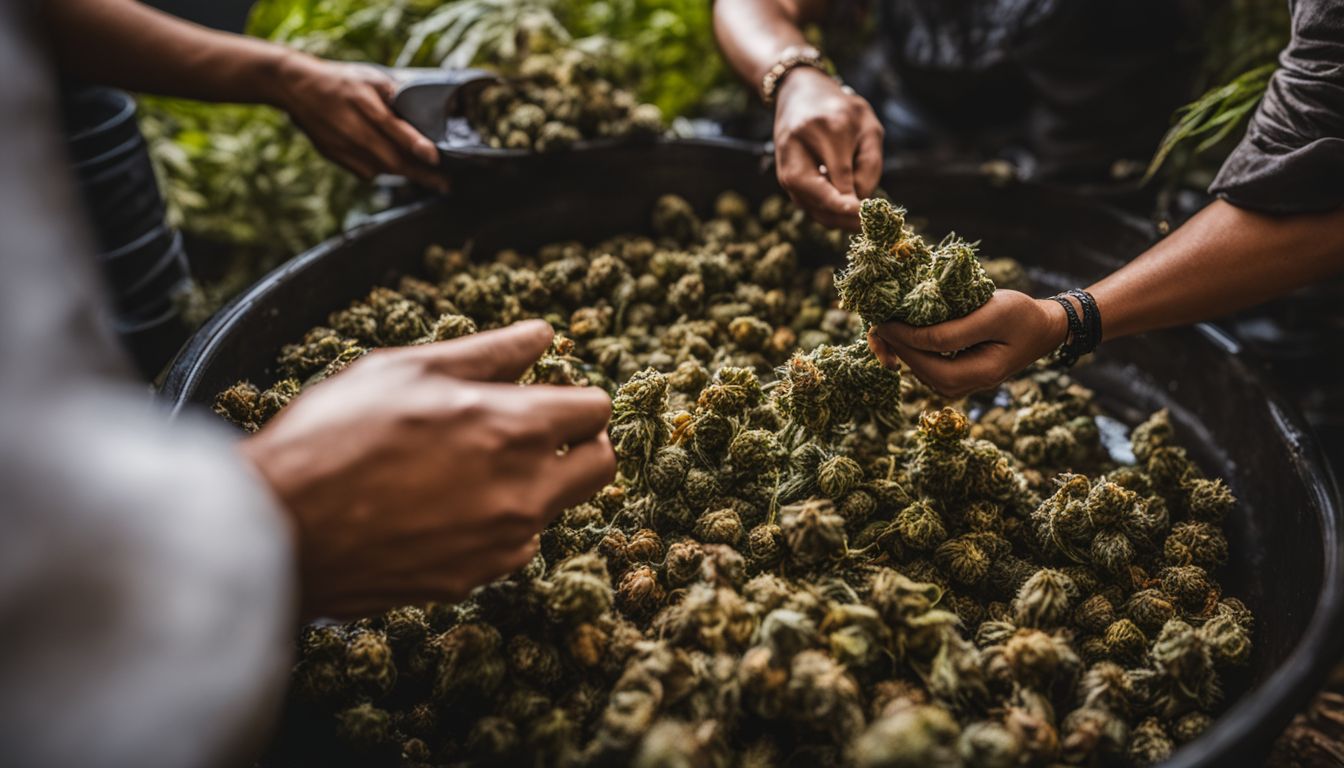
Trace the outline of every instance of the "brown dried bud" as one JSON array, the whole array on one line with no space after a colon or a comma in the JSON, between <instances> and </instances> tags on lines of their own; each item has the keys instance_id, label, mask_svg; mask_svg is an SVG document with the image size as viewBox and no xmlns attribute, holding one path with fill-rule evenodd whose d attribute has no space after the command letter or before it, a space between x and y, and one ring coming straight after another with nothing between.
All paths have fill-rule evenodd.
<instances>
[{"instance_id":1,"label":"brown dried bud","mask_svg":"<svg viewBox=\"0 0 1344 768\"><path fill-rule=\"evenodd\" d=\"M802 567L813 567L829 562L843 555L846 548L846 540L844 519L835 513L833 504L829 500L814 499L782 509L781 524L791 562Z\"/></svg>"},{"instance_id":2,"label":"brown dried bud","mask_svg":"<svg viewBox=\"0 0 1344 768\"><path fill-rule=\"evenodd\" d=\"M842 498L863 481L863 469L857 462L847 456L835 456L822 461L817 468L817 483L822 493L831 498L837 500Z\"/></svg>"},{"instance_id":3,"label":"brown dried bud","mask_svg":"<svg viewBox=\"0 0 1344 768\"><path fill-rule=\"evenodd\" d=\"M704 557L704 551L697 542L685 540L672 543L668 548L665 565L665 571L669 585L675 587L684 586L694 580L700 575L701 567Z\"/></svg>"},{"instance_id":4,"label":"brown dried bud","mask_svg":"<svg viewBox=\"0 0 1344 768\"><path fill-rule=\"evenodd\" d=\"M1104 639L1108 656L1113 659L1127 663L1135 662L1142 658L1148 647L1148 640L1141 629L1132 621L1128 619L1119 619L1111 624L1105 631Z\"/></svg>"},{"instance_id":5,"label":"brown dried bud","mask_svg":"<svg viewBox=\"0 0 1344 768\"><path fill-rule=\"evenodd\" d=\"M622 611L633 618L644 618L649 616L662 606L666 596L654 570L645 564L629 570L621 579L616 591L616 602Z\"/></svg>"},{"instance_id":6,"label":"brown dried bud","mask_svg":"<svg viewBox=\"0 0 1344 768\"><path fill-rule=\"evenodd\" d=\"M772 524L763 524L752 528L748 535L748 549L751 565L758 570L771 568L778 564L783 558L785 545L783 532L780 526Z\"/></svg>"},{"instance_id":7,"label":"brown dried bud","mask_svg":"<svg viewBox=\"0 0 1344 768\"><path fill-rule=\"evenodd\" d=\"M1224 564L1228 555L1228 543L1224 533L1213 524L1207 522L1195 521L1178 524L1173 527L1164 544L1164 556L1168 564L1173 566L1196 565L1206 569L1212 569Z\"/></svg>"},{"instance_id":8,"label":"brown dried bud","mask_svg":"<svg viewBox=\"0 0 1344 768\"><path fill-rule=\"evenodd\" d=\"M1158 575L1163 591L1172 597L1179 610L1188 615L1197 616L1207 616L1215 608L1221 593L1219 586L1212 580L1204 569L1197 565L1168 567L1161 570Z\"/></svg>"},{"instance_id":9,"label":"brown dried bud","mask_svg":"<svg viewBox=\"0 0 1344 768\"><path fill-rule=\"evenodd\" d=\"M854 763L862 768L914 768L918 766L958 766L963 764L957 753L957 741L961 733L956 721L946 710L938 706L924 705L905 708L872 723L854 745Z\"/></svg>"},{"instance_id":10,"label":"brown dried bud","mask_svg":"<svg viewBox=\"0 0 1344 768\"><path fill-rule=\"evenodd\" d=\"M1072 597L1078 591L1072 580L1060 571L1052 569L1041 569L1031 576L1022 586L1012 604L1015 622L1020 626L1046 629L1060 627L1066 623Z\"/></svg>"},{"instance_id":11,"label":"brown dried bud","mask_svg":"<svg viewBox=\"0 0 1344 768\"><path fill-rule=\"evenodd\" d=\"M392 738L392 719L389 713L368 703L363 703L337 713L337 735L344 743L361 750L371 750L391 742Z\"/></svg>"},{"instance_id":12,"label":"brown dried bud","mask_svg":"<svg viewBox=\"0 0 1344 768\"><path fill-rule=\"evenodd\" d=\"M1160 721L1154 717L1149 717L1140 722L1132 731L1127 751L1128 759L1137 766L1151 766L1165 761L1175 749L1175 745Z\"/></svg>"},{"instance_id":13,"label":"brown dried bud","mask_svg":"<svg viewBox=\"0 0 1344 768\"><path fill-rule=\"evenodd\" d=\"M563 671L559 651L553 646L541 643L525 635L516 635L509 641L508 648L509 667L512 673L522 680L544 690L548 690L559 682Z\"/></svg>"},{"instance_id":14,"label":"brown dried bud","mask_svg":"<svg viewBox=\"0 0 1344 768\"><path fill-rule=\"evenodd\" d=\"M735 545L743 537L743 527L741 519L737 511L731 508L706 511L696 522L694 532L696 537L703 542L708 543Z\"/></svg>"},{"instance_id":15,"label":"brown dried bud","mask_svg":"<svg viewBox=\"0 0 1344 768\"><path fill-rule=\"evenodd\" d=\"M393 659L393 653L385 635L379 632L366 631L352 635L346 649L345 674L352 687L363 696L377 698L390 692L397 679L397 671Z\"/></svg>"}]
</instances>

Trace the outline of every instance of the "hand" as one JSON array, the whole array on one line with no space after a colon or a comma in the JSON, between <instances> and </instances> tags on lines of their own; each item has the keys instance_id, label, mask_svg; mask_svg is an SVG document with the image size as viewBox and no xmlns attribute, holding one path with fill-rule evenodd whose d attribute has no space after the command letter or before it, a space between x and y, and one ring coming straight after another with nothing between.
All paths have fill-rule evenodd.
<instances>
[{"instance_id":1,"label":"hand","mask_svg":"<svg viewBox=\"0 0 1344 768\"><path fill-rule=\"evenodd\" d=\"M438 168L439 154L433 142L395 114L389 105L397 87L392 78L372 66L329 61L296 52L287 55L280 71L278 104L309 137L323 155L367 180L381 173L400 175L435 191L448 192L448 180Z\"/></svg>"},{"instance_id":2,"label":"hand","mask_svg":"<svg viewBox=\"0 0 1344 768\"><path fill-rule=\"evenodd\" d=\"M779 182L796 202L822 224L857 231L860 198L869 196L877 187L882 171L883 128L867 102L822 72L810 67L800 67L787 74L779 89L774 127L774 139ZM822 174L818 167L824 165L827 173Z\"/></svg>"},{"instance_id":3,"label":"hand","mask_svg":"<svg viewBox=\"0 0 1344 768\"><path fill-rule=\"evenodd\" d=\"M1064 343L1068 330L1064 308L1052 300L1037 300L1017 291L998 290L985 305L966 316L930 326L920 327L894 322L873 326L868 335L869 344L875 356L889 368L895 368L900 361L905 362L918 378L944 396L953 399L994 387ZM958 353L950 358L939 353Z\"/></svg>"},{"instance_id":4,"label":"hand","mask_svg":"<svg viewBox=\"0 0 1344 768\"><path fill-rule=\"evenodd\" d=\"M538 532L562 510L585 501L615 477L615 458L605 430L610 414L610 398L598 388L518 386L515 382L546 349L553 335L546 322L532 321L447 342L372 352L339 375L302 394L260 432L244 442L243 450L290 513L296 530L304 617L355 617L396 605L463 598L471 588L518 569L536 553Z\"/></svg>"}]
</instances>

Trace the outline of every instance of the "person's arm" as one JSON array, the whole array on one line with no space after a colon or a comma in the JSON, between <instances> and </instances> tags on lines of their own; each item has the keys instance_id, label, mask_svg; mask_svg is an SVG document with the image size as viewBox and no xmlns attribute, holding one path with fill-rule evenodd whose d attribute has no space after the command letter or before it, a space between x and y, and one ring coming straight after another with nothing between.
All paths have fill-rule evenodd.
<instances>
[{"instance_id":1,"label":"person's arm","mask_svg":"<svg viewBox=\"0 0 1344 768\"><path fill-rule=\"evenodd\" d=\"M1089 288L1097 303L1105 340L1223 316L1289 292L1344 270L1344 208L1328 212L1278 216L1254 213L1221 201L1211 204L1175 232L1124 267ZM891 322L872 328L870 343L877 357L893 367L898 359L908 364L918 377L946 396L957 397L994 386L1059 346L1068 335L1064 308L1049 299L1033 299L1019 292L999 290L985 306L963 318L921 328ZM939 354L961 350L954 358Z\"/></svg>"},{"instance_id":2,"label":"person's arm","mask_svg":"<svg viewBox=\"0 0 1344 768\"><path fill-rule=\"evenodd\" d=\"M1229 157L1209 190L1221 197L1164 240L1090 289L1100 311L1103 340L1222 316L1284 294L1344 270L1344 94L1344 7L1333 0L1292 0L1293 36L1242 141ZM957 396L993 386L1059 346L1068 335L1064 308L1050 300L1033 300L1020 292L998 291L988 304L967 317L922 329L888 323L870 332L870 346L888 366L904 359L918 376L946 395ZM937 353L964 350L951 359Z\"/></svg>"},{"instance_id":3,"label":"person's arm","mask_svg":"<svg viewBox=\"0 0 1344 768\"><path fill-rule=\"evenodd\" d=\"M49 0L42 5L45 27L60 70L81 80L142 92L210 101L266 104L286 110L324 155L367 179L381 172L403 175L434 189L446 190L446 179L436 170L438 154L434 144L394 114L387 103L396 88L392 78L370 66L326 61L273 43L208 29L160 12L134 0Z\"/></svg>"},{"instance_id":4,"label":"person's arm","mask_svg":"<svg viewBox=\"0 0 1344 768\"><path fill-rule=\"evenodd\" d=\"M859 200L875 191L881 175L883 129L868 102L813 67L799 66L788 72L776 90L774 137L777 171L780 184L800 206L826 225L857 229ZM717 0L714 12L715 34L732 68L758 93L763 77L787 48L806 43L800 27L823 16L825 0Z\"/></svg>"}]
</instances>

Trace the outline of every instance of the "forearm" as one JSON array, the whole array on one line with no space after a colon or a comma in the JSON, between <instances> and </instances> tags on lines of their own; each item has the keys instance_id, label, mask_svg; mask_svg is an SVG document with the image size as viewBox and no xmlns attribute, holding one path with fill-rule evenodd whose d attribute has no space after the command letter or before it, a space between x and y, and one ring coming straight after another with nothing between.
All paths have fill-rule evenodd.
<instances>
[{"instance_id":1,"label":"forearm","mask_svg":"<svg viewBox=\"0 0 1344 768\"><path fill-rule=\"evenodd\" d=\"M1219 317L1285 294L1344 270L1344 209L1321 213L1275 216L1257 214L1217 200L1183 226L1129 264L1089 288L1096 300L1102 319L1105 340Z\"/></svg>"},{"instance_id":2,"label":"forearm","mask_svg":"<svg viewBox=\"0 0 1344 768\"><path fill-rule=\"evenodd\" d=\"M44 5L44 22L60 70L77 78L131 90L210 101L276 104L280 97L281 72L290 57L301 55L285 47L257 39L211 30L160 12L134 0L49 0Z\"/></svg>"},{"instance_id":3,"label":"forearm","mask_svg":"<svg viewBox=\"0 0 1344 768\"><path fill-rule=\"evenodd\" d=\"M720 47L733 69L748 83L757 86L785 48L806 43L802 30L803 24L819 16L822 8L822 0L718 0L714 7L714 29Z\"/></svg>"}]
</instances>

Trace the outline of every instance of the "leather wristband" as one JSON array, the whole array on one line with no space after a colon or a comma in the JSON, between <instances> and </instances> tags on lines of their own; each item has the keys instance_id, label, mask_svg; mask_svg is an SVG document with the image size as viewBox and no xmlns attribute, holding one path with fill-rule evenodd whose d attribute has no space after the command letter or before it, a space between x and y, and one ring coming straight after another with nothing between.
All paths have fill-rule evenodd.
<instances>
[{"instance_id":1,"label":"leather wristband","mask_svg":"<svg viewBox=\"0 0 1344 768\"><path fill-rule=\"evenodd\" d=\"M1065 310L1069 328L1068 336L1055 353L1057 363L1063 367L1071 367L1083 356L1090 353L1099 345L1102 335L1102 330L1100 313L1094 298L1083 289L1071 289L1050 298L1062 306ZM1077 300L1082 310L1081 317L1069 298Z\"/></svg>"}]
</instances>

